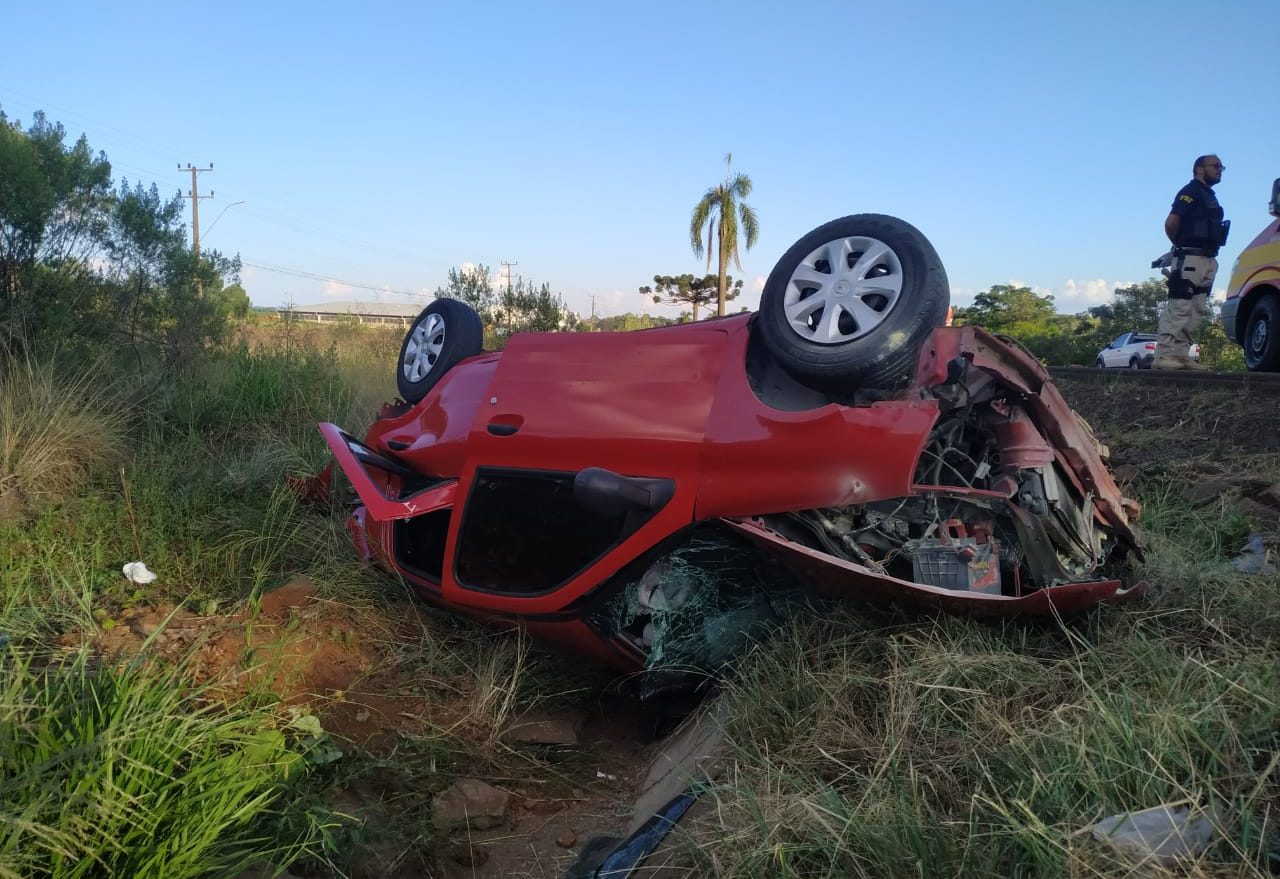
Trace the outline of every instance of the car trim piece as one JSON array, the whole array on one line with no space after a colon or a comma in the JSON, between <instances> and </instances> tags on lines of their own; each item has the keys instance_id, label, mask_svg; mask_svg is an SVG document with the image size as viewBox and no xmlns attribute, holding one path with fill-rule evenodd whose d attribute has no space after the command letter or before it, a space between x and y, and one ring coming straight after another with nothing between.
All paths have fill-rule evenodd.
<instances>
[{"instance_id":1,"label":"car trim piece","mask_svg":"<svg viewBox=\"0 0 1280 879\"><path fill-rule=\"evenodd\" d=\"M1147 584L1143 580L1126 590L1120 580L1093 580L1060 584L1013 596L956 590L904 580L876 572L855 563L834 557L794 542L755 521L725 520L725 524L762 548L770 551L784 564L827 594L842 598L856 597L887 603L903 601L949 611L961 611L982 616L1011 616L1021 614L1070 613L1087 609L1100 601L1127 602L1145 594Z\"/></svg>"},{"instance_id":2,"label":"car trim piece","mask_svg":"<svg viewBox=\"0 0 1280 879\"><path fill-rule=\"evenodd\" d=\"M449 480L430 487L404 499L391 499L376 485L366 466L377 466L397 475L403 475L402 471L417 476L407 468L382 456L332 423L325 422L319 425L320 431L347 478L371 517L377 521L385 521L410 518L454 503L457 481ZM355 451L356 447L366 450L373 459L360 460ZM384 467L377 459L393 465L395 469Z\"/></svg>"}]
</instances>

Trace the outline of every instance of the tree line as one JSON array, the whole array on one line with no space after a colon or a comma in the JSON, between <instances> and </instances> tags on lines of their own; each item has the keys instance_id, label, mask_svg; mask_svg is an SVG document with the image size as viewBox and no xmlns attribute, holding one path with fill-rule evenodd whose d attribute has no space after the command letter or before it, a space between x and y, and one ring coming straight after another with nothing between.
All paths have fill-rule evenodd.
<instances>
[{"instance_id":1,"label":"tree line","mask_svg":"<svg viewBox=\"0 0 1280 879\"><path fill-rule=\"evenodd\" d=\"M189 248L181 196L163 197L156 186L114 180L106 154L92 151L85 135L72 142L61 124L52 123L38 111L26 128L0 111L0 342L12 349L47 341L55 344L74 338L78 344L127 345L180 363L190 351L212 344L222 336L230 317L247 313L250 299L238 284L240 260L209 249L196 255Z\"/></svg>"},{"instance_id":2,"label":"tree line","mask_svg":"<svg viewBox=\"0 0 1280 879\"><path fill-rule=\"evenodd\" d=\"M976 325L993 332L1014 338L1041 360L1054 365L1093 365L1101 349L1124 332L1155 332L1167 289L1163 279L1153 278L1142 282L1115 288L1112 301L1073 315L1057 314L1052 294L1039 294L1024 286L996 285L975 296L972 306L954 308L955 325ZM1202 349L1202 361L1213 369L1244 369L1242 350L1227 338L1221 324L1209 319L1195 334Z\"/></svg>"}]
</instances>

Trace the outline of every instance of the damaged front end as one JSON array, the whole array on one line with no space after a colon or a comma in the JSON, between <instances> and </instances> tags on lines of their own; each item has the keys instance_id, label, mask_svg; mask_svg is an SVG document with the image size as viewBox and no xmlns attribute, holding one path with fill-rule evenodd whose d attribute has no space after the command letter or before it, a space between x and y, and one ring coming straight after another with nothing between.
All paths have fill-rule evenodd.
<instances>
[{"instance_id":1,"label":"damaged front end","mask_svg":"<svg viewBox=\"0 0 1280 879\"><path fill-rule=\"evenodd\" d=\"M1114 574L1128 553L1141 553L1136 526L1138 505L1121 494L1105 464L1106 451L1052 385L1042 367L1016 344L971 327L939 329L924 347L908 397L936 401L940 412L917 464L910 495L838 507L807 510L728 522L730 527L784 560L791 568L827 592L996 614L1072 612L1105 600L1124 601L1144 592L1144 582L1126 590Z\"/></svg>"},{"instance_id":2,"label":"damaged front end","mask_svg":"<svg viewBox=\"0 0 1280 879\"><path fill-rule=\"evenodd\" d=\"M1070 614L1106 601L1122 604L1145 593L1145 582L1126 588L1117 575L1129 555L1142 555L1137 528L1138 504L1122 496L1106 465L1107 450L1097 442L1087 424L1072 412L1036 361L1012 343L973 328L939 329L924 350L912 388L894 399L936 401L939 413L918 457L910 494L846 505L702 523L684 544L660 557L618 591L591 623L607 636L623 640L645 657L645 687L658 692L681 683L681 676L713 675L760 634L811 603L815 595L933 608L982 616Z\"/></svg>"}]
</instances>

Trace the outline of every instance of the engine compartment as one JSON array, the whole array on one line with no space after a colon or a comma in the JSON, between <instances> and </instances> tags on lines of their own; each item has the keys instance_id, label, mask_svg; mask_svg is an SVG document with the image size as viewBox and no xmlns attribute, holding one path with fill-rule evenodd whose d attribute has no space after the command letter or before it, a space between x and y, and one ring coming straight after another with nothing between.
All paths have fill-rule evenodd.
<instances>
[{"instance_id":1,"label":"engine compartment","mask_svg":"<svg viewBox=\"0 0 1280 879\"><path fill-rule=\"evenodd\" d=\"M965 360L951 380L918 392L939 402L941 414L924 447L915 474L913 494L903 497L841 507L808 510L766 517L764 523L777 533L885 576L950 589L1016 596L1031 590L1098 578L1101 570L1120 562L1126 553L1093 504L1094 494L1080 483L1023 404L1026 395Z\"/></svg>"}]
</instances>

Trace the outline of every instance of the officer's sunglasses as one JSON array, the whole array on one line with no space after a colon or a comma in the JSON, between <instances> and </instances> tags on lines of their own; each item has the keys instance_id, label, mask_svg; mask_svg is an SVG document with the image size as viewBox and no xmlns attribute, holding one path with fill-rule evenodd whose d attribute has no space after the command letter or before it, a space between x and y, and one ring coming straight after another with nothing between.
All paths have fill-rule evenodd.
<instances>
[{"instance_id":1,"label":"officer's sunglasses","mask_svg":"<svg viewBox=\"0 0 1280 879\"><path fill-rule=\"evenodd\" d=\"M1206 167L1211 168L1215 168L1222 171L1226 171L1226 165L1219 163L1206 163Z\"/></svg>"}]
</instances>

